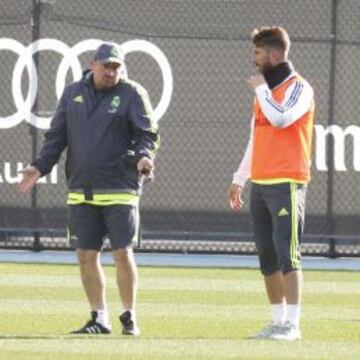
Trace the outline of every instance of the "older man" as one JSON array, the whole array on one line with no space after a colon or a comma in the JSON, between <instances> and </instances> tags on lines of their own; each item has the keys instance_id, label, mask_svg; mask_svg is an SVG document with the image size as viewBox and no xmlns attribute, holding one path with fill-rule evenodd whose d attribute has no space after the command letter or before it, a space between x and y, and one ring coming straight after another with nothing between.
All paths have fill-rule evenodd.
<instances>
[{"instance_id":1,"label":"older man","mask_svg":"<svg viewBox=\"0 0 360 360\"><path fill-rule=\"evenodd\" d=\"M84 71L82 79L69 85L65 90L59 102L50 128L45 135L45 141L37 159L23 171L23 178L19 186L20 191L27 192L32 188L40 177L46 175L58 161L63 150L67 147L66 172L68 191L69 218L68 233L69 237L76 245L82 283L91 309L91 319L82 327L72 333L99 334L107 334L112 331L106 304L105 289L105 277L100 261L100 255L104 237L108 235L117 269L117 283L124 310L120 316L123 334L136 336L140 333L136 320L135 308L137 288L137 270L133 255L132 244L137 241L139 234L139 201L144 181L153 176L154 166L154 157L159 141L157 125L153 120L153 112L146 90L137 83L120 78L120 71L124 64L124 58L119 48L113 43L103 43L96 51L88 70Z\"/></svg>"}]
</instances>

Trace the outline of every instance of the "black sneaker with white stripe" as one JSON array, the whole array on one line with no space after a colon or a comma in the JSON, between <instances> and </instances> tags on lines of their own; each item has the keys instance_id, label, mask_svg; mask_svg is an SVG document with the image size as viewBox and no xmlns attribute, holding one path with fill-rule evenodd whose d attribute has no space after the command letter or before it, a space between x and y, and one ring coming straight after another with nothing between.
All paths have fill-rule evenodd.
<instances>
[{"instance_id":1,"label":"black sneaker with white stripe","mask_svg":"<svg viewBox=\"0 0 360 360\"><path fill-rule=\"evenodd\" d=\"M72 331L71 333L74 334L109 334L111 333L111 329L104 326L96 321L97 317L97 312L95 311L91 311L91 320L90 320L81 328L77 330Z\"/></svg>"},{"instance_id":2,"label":"black sneaker with white stripe","mask_svg":"<svg viewBox=\"0 0 360 360\"><path fill-rule=\"evenodd\" d=\"M136 324L136 322L132 315L130 311L125 311L124 313L119 316L120 321L122 325L122 334L125 335L129 335L136 336L140 335L140 331Z\"/></svg>"}]
</instances>

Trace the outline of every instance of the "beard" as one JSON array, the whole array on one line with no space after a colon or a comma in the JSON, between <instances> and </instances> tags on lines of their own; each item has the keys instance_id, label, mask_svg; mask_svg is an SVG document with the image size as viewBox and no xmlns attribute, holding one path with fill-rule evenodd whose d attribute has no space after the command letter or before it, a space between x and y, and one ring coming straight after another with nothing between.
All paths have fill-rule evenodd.
<instances>
[{"instance_id":1,"label":"beard","mask_svg":"<svg viewBox=\"0 0 360 360\"><path fill-rule=\"evenodd\" d=\"M273 72L271 71L273 70L275 66L270 63L271 62L267 62L265 63L260 67L258 67L260 72L264 75L268 74L269 72Z\"/></svg>"}]
</instances>

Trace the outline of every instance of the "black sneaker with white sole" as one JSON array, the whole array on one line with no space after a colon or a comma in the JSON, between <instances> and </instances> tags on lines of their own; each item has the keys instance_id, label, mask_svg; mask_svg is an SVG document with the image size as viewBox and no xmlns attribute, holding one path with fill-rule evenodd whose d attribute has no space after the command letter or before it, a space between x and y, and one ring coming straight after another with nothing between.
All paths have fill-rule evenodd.
<instances>
[{"instance_id":1,"label":"black sneaker with white sole","mask_svg":"<svg viewBox=\"0 0 360 360\"><path fill-rule=\"evenodd\" d=\"M135 319L134 320L130 311L125 311L124 313L119 316L120 321L122 325L122 334L125 335L129 335L136 336L140 335L140 331L136 324Z\"/></svg>"},{"instance_id":2,"label":"black sneaker with white sole","mask_svg":"<svg viewBox=\"0 0 360 360\"><path fill-rule=\"evenodd\" d=\"M91 311L91 320L88 321L84 326L77 330L72 331L71 333L74 334L109 334L111 333L111 329L104 326L96 321L97 317L97 312L95 311Z\"/></svg>"}]
</instances>

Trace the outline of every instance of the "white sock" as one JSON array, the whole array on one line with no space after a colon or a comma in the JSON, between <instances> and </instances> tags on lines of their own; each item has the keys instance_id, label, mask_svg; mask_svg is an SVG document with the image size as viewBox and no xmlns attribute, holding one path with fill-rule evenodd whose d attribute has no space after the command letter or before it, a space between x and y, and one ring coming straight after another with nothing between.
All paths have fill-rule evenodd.
<instances>
[{"instance_id":1,"label":"white sock","mask_svg":"<svg viewBox=\"0 0 360 360\"><path fill-rule=\"evenodd\" d=\"M271 304L272 319L272 323L275 325L282 325L285 321L286 311L286 307L284 303L279 303L275 304Z\"/></svg>"},{"instance_id":2,"label":"white sock","mask_svg":"<svg viewBox=\"0 0 360 360\"><path fill-rule=\"evenodd\" d=\"M110 325L108 311L105 309L99 309L101 310L96 310L97 312L97 316L96 321L102 325L107 328L111 328L111 323Z\"/></svg>"},{"instance_id":3,"label":"white sock","mask_svg":"<svg viewBox=\"0 0 360 360\"><path fill-rule=\"evenodd\" d=\"M286 322L288 322L295 326L295 327L299 327L300 317L301 308L299 304L288 304L287 307Z\"/></svg>"}]
</instances>

